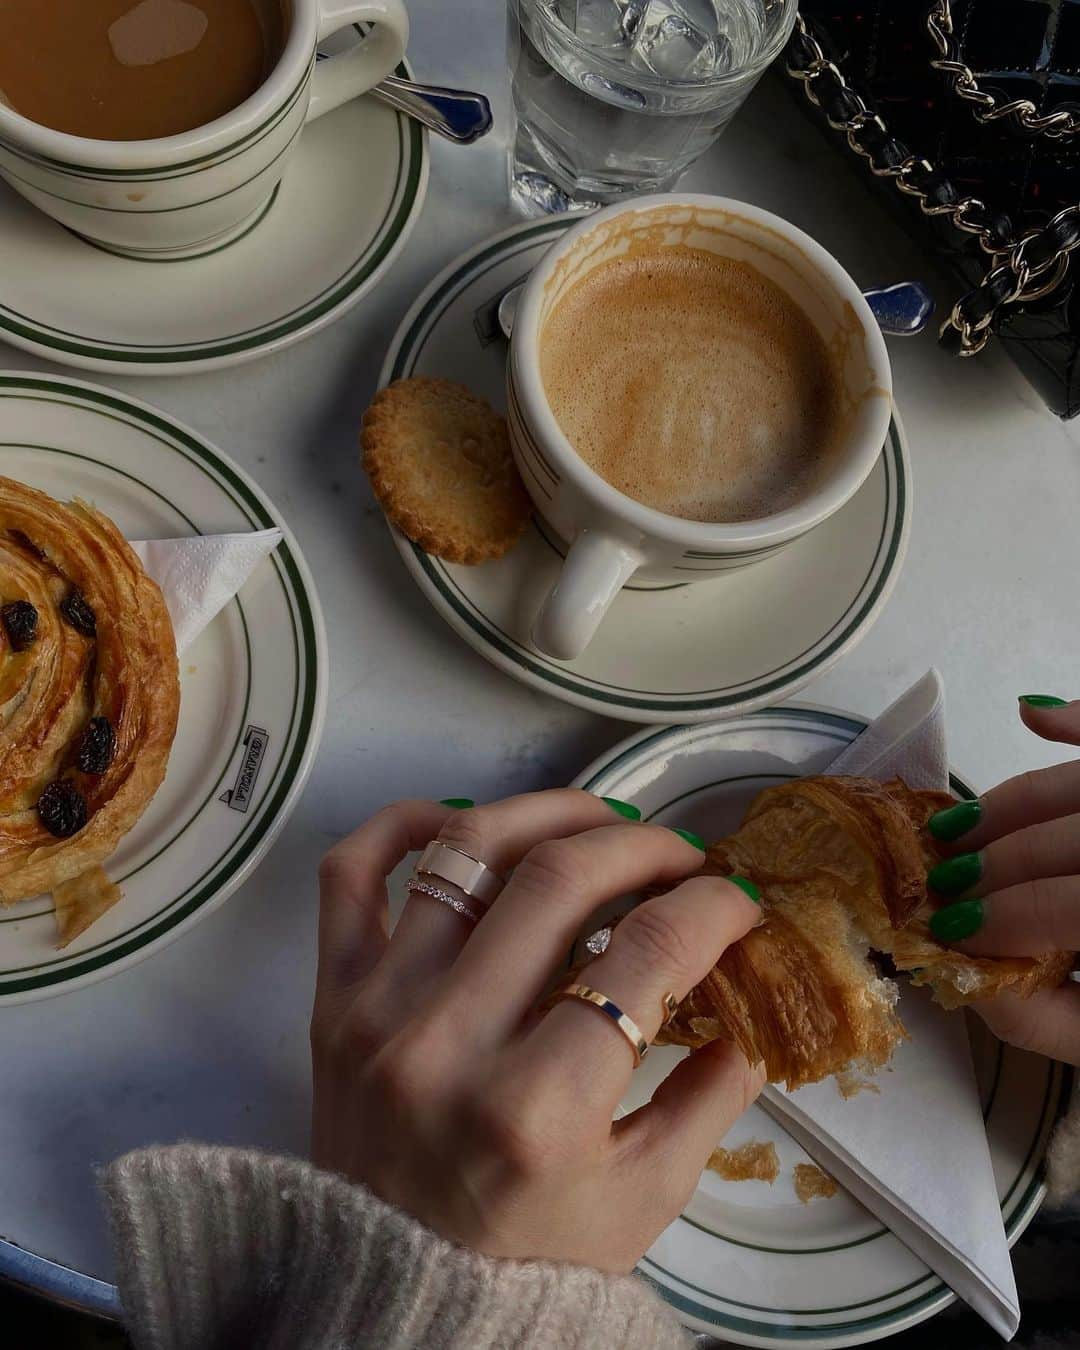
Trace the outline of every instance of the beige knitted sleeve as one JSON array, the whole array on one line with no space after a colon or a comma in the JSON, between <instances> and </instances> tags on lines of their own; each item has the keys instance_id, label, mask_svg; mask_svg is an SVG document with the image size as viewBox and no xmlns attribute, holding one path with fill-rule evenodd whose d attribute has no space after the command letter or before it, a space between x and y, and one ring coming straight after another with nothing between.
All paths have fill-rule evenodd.
<instances>
[{"instance_id":1,"label":"beige knitted sleeve","mask_svg":"<svg viewBox=\"0 0 1080 1350\"><path fill-rule=\"evenodd\" d=\"M132 1152L105 1169L102 1178L115 1240L119 1286L135 1350L362 1350L615 1350L685 1350L691 1342L670 1311L642 1280L551 1263L498 1261L452 1245L362 1188L296 1159L221 1147L184 1144Z\"/></svg>"},{"instance_id":2,"label":"beige knitted sleeve","mask_svg":"<svg viewBox=\"0 0 1080 1350\"><path fill-rule=\"evenodd\" d=\"M1049 1148L1046 1160L1046 1170L1048 1189L1048 1201L1052 1206L1063 1204L1080 1192L1080 1099L1075 1099L1067 1116L1059 1122Z\"/></svg>"}]
</instances>

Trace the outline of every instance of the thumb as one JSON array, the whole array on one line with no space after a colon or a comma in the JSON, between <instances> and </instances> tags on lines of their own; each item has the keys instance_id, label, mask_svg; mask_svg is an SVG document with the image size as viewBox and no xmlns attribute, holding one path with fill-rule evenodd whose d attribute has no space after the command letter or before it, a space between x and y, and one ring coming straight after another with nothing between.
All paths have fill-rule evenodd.
<instances>
[{"instance_id":1,"label":"thumb","mask_svg":"<svg viewBox=\"0 0 1080 1350\"><path fill-rule=\"evenodd\" d=\"M1080 700L1068 701L1051 695L1030 694L1019 696L1019 707L1021 719L1028 728L1037 735L1049 741L1080 745Z\"/></svg>"},{"instance_id":2,"label":"thumb","mask_svg":"<svg viewBox=\"0 0 1080 1350\"><path fill-rule=\"evenodd\" d=\"M999 1038L1020 1048L1042 1054L1075 1065L1080 1064L1080 987L1068 982L1060 988L1040 991L1025 1000L1004 991L993 999L974 1003L972 1007Z\"/></svg>"},{"instance_id":3,"label":"thumb","mask_svg":"<svg viewBox=\"0 0 1080 1350\"><path fill-rule=\"evenodd\" d=\"M632 1154L644 1186L652 1184L648 1179L664 1178L665 1189L678 1193L681 1204L692 1191L710 1155L731 1126L755 1101L766 1081L763 1063L752 1067L738 1048L730 1042L714 1041L682 1060L655 1092L650 1103L615 1125L619 1142Z\"/></svg>"}]
</instances>

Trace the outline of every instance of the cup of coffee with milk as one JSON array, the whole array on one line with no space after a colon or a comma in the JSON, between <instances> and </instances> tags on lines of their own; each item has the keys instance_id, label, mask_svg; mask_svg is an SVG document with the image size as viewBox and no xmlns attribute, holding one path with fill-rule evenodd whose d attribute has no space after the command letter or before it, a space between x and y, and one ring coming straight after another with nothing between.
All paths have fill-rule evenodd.
<instances>
[{"instance_id":1,"label":"cup of coffee with milk","mask_svg":"<svg viewBox=\"0 0 1080 1350\"><path fill-rule=\"evenodd\" d=\"M771 556L838 511L867 479L880 455L891 415L891 371L882 334L860 290L836 260L802 231L766 211L720 197L676 194L643 198L597 212L568 230L531 274L515 310L508 368L508 417L514 456L536 508L568 547L562 572L535 619L531 638L540 652L569 660L582 653L623 585L664 585L722 579L727 572Z\"/></svg>"},{"instance_id":2,"label":"cup of coffee with milk","mask_svg":"<svg viewBox=\"0 0 1080 1350\"><path fill-rule=\"evenodd\" d=\"M142 259L173 260L211 253L249 229L266 208L305 123L369 89L394 70L408 43L408 18L401 0L41 0L0 0L0 175L32 203L70 229L115 253ZM316 45L341 28L371 25L351 50L316 64Z\"/></svg>"}]
</instances>

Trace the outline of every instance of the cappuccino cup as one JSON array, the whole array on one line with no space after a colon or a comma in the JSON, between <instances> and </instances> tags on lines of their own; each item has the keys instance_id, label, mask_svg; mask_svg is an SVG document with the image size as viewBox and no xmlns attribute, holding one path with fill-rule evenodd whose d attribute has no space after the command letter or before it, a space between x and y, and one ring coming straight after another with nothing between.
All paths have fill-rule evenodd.
<instances>
[{"instance_id":1,"label":"cappuccino cup","mask_svg":"<svg viewBox=\"0 0 1080 1350\"><path fill-rule=\"evenodd\" d=\"M145 260L173 261L212 252L244 233L259 217L278 184L305 124L372 88L395 69L404 54L410 28L403 0L272 0L281 6L281 52L264 80L238 105L194 129L150 139L97 139L33 121L0 95L0 176L29 201L69 229L113 253ZM351 50L316 64L316 46L339 30L361 24L372 26ZM119 45L118 50L131 62L142 58ZM178 7L198 17L199 6ZM145 2L135 10L153 14Z\"/></svg>"},{"instance_id":2,"label":"cappuccino cup","mask_svg":"<svg viewBox=\"0 0 1080 1350\"><path fill-rule=\"evenodd\" d=\"M514 457L537 511L567 548L561 574L534 619L531 638L538 650L557 659L571 660L585 649L621 588L712 581L778 553L840 509L859 490L879 459L891 416L891 370L881 330L856 283L823 247L783 219L745 203L703 195L669 194L621 203L588 216L561 237L530 275L515 309L507 375L508 422ZM793 584L813 585L813 578L793 578Z\"/></svg>"}]
</instances>

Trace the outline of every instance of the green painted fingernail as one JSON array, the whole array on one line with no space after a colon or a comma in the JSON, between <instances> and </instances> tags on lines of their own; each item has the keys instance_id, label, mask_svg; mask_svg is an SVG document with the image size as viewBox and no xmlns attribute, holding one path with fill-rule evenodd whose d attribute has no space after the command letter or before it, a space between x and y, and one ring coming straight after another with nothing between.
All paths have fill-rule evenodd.
<instances>
[{"instance_id":1,"label":"green painted fingernail","mask_svg":"<svg viewBox=\"0 0 1080 1350\"><path fill-rule=\"evenodd\" d=\"M744 877L736 875L732 875L727 879L738 887L756 904L761 905L761 893L759 887L750 880Z\"/></svg>"},{"instance_id":2,"label":"green painted fingernail","mask_svg":"<svg viewBox=\"0 0 1080 1350\"><path fill-rule=\"evenodd\" d=\"M932 933L939 941L947 943L961 941L970 937L982 927L985 917L983 900L975 898L966 900L938 909L930 918L929 926Z\"/></svg>"},{"instance_id":3,"label":"green painted fingernail","mask_svg":"<svg viewBox=\"0 0 1080 1350\"><path fill-rule=\"evenodd\" d=\"M1027 694L1019 696L1019 701L1031 707L1043 709L1063 707L1067 705L1067 700L1055 696L1042 694Z\"/></svg>"},{"instance_id":4,"label":"green painted fingernail","mask_svg":"<svg viewBox=\"0 0 1080 1350\"><path fill-rule=\"evenodd\" d=\"M452 798L442 799L439 804L443 805L449 808L463 810L472 808L476 805L472 799L461 797L463 798Z\"/></svg>"},{"instance_id":5,"label":"green painted fingernail","mask_svg":"<svg viewBox=\"0 0 1080 1350\"><path fill-rule=\"evenodd\" d=\"M689 830L681 828L674 828L673 831L691 845L703 852L707 852L707 847L705 841L697 834Z\"/></svg>"},{"instance_id":6,"label":"green painted fingernail","mask_svg":"<svg viewBox=\"0 0 1080 1350\"><path fill-rule=\"evenodd\" d=\"M960 895L978 882L983 872L982 854L978 853L965 853L940 862L930 870L927 879L928 886L938 894L944 896Z\"/></svg>"},{"instance_id":7,"label":"green painted fingernail","mask_svg":"<svg viewBox=\"0 0 1080 1350\"><path fill-rule=\"evenodd\" d=\"M928 830L935 839L946 842L954 841L975 827L980 821L983 808L980 800L974 799L957 803L934 814L927 823Z\"/></svg>"},{"instance_id":8,"label":"green painted fingernail","mask_svg":"<svg viewBox=\"0 0 1080 1350\"><path fill-rule=\"evenodd\" d=\"M602 797L601 799L614 811L625 818L634 821L641 821L641 811L633 805L612 797Z\"/></svg>"}]
</instances>

